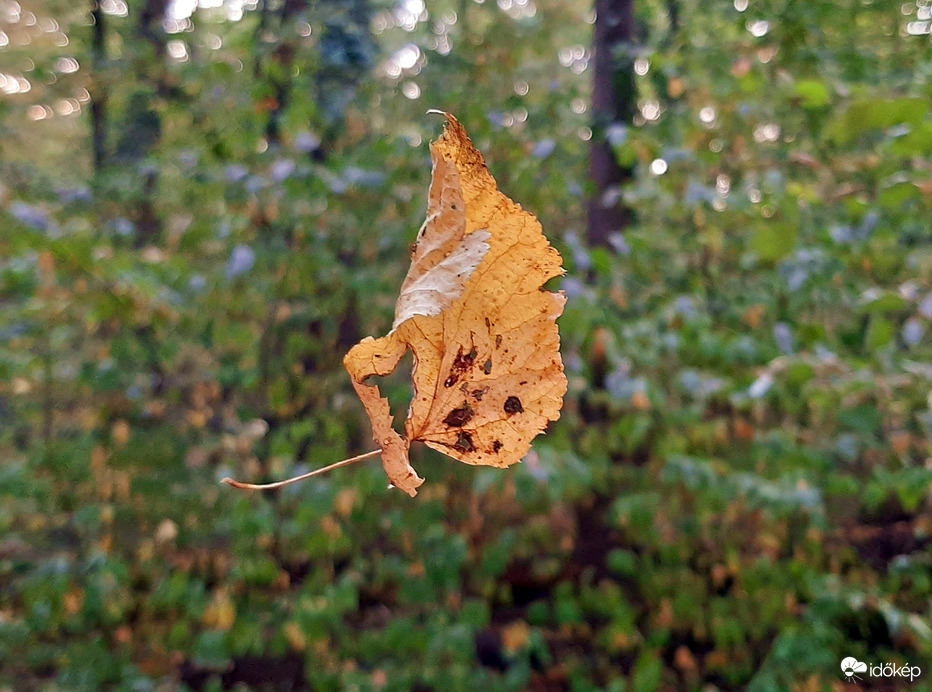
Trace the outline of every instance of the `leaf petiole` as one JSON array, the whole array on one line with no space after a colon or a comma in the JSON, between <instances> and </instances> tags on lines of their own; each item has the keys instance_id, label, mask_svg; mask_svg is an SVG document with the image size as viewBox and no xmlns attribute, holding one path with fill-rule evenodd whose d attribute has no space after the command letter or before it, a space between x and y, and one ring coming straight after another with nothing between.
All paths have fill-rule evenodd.
<instances>
[{"instance_id":1,"label":"leaf petiole","mask_svg":"<svg viewBox=\"0 0 932 692\"><path fill-rule=\"evenodd\" d=\"M332 470L380 455L383 449L378 449L360 455L337 462L310 472L276 482L261 484L246 483L235 480L229 477L222 478L221 482L239 489L248 490L270 490L280 488L303 480L311 477L323 474Z\"/></svg>"}]
</instances>

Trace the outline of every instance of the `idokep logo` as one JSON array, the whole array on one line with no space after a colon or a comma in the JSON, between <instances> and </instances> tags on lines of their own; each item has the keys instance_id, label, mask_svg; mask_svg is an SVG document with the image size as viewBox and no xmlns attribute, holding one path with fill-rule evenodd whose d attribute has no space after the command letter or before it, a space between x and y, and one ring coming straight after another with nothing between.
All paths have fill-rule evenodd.
<instances>
[{"instance_id":1,"label":"idokep logo","mask_svg":"<svg viewBox=\"0 0 932 692\"><path fill-rule=\"evenodd\" d=\"M848 680L858 680L863 679L856 674L867 672L867 664L859 661L853 657L847 657L841 661L841 668L844 675Z\"/></svg>"},{"instance_id":2,"label":"idokep logo","mask_svg":"<svg viewBox=\"0 0 932 692\"><path fill-rule=\"evenodd\" d=\"M863 679L859 674L875 678L890 678L899 677L906 678L912 681L922 673L920 667L908 664L900 665L893 663L868 664L860 661L853 657L847 657L841 661L842 672L846 680L855 681Z\"/></svg>"}]
</instances>

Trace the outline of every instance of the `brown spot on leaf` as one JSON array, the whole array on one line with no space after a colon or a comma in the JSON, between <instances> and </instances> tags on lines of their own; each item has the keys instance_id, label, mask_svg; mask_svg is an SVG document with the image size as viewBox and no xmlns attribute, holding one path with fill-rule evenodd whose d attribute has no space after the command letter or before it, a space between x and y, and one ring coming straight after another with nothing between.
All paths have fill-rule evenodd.
<instances>
[{"instance_id":1,"label":"brown spot on leaf","mask_svg":"<svg viewBox=\"0 0 932 692\"><path fill-rule=\"evenodd\" d=\"M487 386L482 389L477 389L472 392L472 396L478 401L481 401L482 397L489 391L490 387Z\"/></svg>"},{"instance_id":2,"label":"brown spot on leaf","mask_svg":"<svg viewBox=\"0 0 932 692\"><path fill-rule=\"evenodd\" d=\"M460 348L452 363L449 375L444 382L444 387L449 388L456 384L464 373L472 367L478 354L473 347L469 353L464 355L462 348Z\"/></svg>"},{"instance_id":3,"label":"brown spot on leaf","mask_svg":"<svg viewBox=\"0 0 932 692\"><path fill-rule=\"evenodd\" d=\"M509 396L504 403L504 410L507 414L512 415L523 412L523 407L519 398L515 396Z\"/></svg>"},{"instance_id":4,"label":"brown spot on leaf","mask_svg":"<svg viewBox=\"0 0 932 692\"><path fill-rule=\"evenodd\" d=\"M458 436L457 440L453 447L464 452L472 452L476 450L470 433L463 431L461 431Z\"/></svg>"},{"instance_id":5,"label":"brown spot on leaf","mask_svg":"<svg viewBox=\"0 0 932 692\"><path fill-rule=\"evenodd\" d=\"M492 449L493 453L497 453L502 449L503 445L503 444L500 440L496 440L493 442Z\"/></svg>"},{"instance_id":6,"label":"brown spot on leaf","mask_svg":"<svg viewBox=\"0 0 932 692\"><path fill-rule=\"evenodd\" d=\"M485 363L483 369L484 373L488 376L491 372L492 368L492 363L491 359L488 359Z\"/></svg>"},{"instance_id":7,"label":"brown spot on leaf","mask_svg":"<svg viewBox=\"0 0 932 692\"><path fill-rule=\"evenodd\" d=\"M495 347L498 348L500 347L502 342L503 338L501 334L497 335L496 336L496 340Z\"/></svg>"},{"instance_id":8,"label":"brown spot on leaf","mask_svg":"<svg viewBox=\"0 0 932 692\"><path fill-rule=\"evenodd\" d=\"M450 411L443 421L448 427L461 427L470 421L473 417L475 412L468 403L464 402L463 406Z\"/></svg>"}]
</instances>

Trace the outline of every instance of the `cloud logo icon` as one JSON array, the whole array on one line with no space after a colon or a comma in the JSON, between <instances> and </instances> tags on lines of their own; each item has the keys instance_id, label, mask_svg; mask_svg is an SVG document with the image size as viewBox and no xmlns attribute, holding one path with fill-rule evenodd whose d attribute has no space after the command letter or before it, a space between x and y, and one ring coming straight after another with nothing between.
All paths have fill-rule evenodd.
<instances>
[{"instance_id":1,"label":"cloud logo icon","mask_svg":"<svg viewBox=\"0 0 932 692\"><path fill-rule=\"evenodd\" d=\"M855 657L847 657L841 661L841 669L846 678L850 679L854 678L858 679L857 673L862 673L866 672L868 667L866 663L858 661Z\"/></svg>"}]
</instances>

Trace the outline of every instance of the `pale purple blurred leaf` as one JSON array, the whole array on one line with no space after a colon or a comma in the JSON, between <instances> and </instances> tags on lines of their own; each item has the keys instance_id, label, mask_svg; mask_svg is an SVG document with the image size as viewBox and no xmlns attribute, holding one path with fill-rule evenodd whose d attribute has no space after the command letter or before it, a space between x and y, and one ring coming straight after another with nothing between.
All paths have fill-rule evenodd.
<instances>
[{"instance_id":1,"label":"pale purple blurred leaf","mask_svg":"<svg viewBox=\"0 0 932 692\"><path fill-rule=\"evenodd\" d=\"M189 289L195 292L200 292L205 288L207 283L205 277L199 274L194 274L189 280L188 285Z\"/></svg>"},{"instance_id":2,"label":"pale purple blurred leaf","mask_svg":"<svg viewBox=\"0 0 932 692\"><path fill-rule=\"evenodd\" d=\"M188 168L192 168L197 164L198 160L198 156L196 152L190 151L186 151L179 154L179 160L181 164Z\"/></svg>"},{"instance_id":3,"label":"pale purple blurred leaf","mask_svg":"<svg viewBox=\"0 0 932 692\"><path fill-rule=\"evenodd\" d=\"M865 216L855 233L855 238L858 240L865 240L871 235L878 225L880 220L880 215L875 211L870 211Z\"/></svg>"},{"instance_id":4,"label":"pale purple blurred leaf","mask_svg":"<svg viewBox=\"0 0 932 692\"><path fill-rule=\"evenodd\" d=\"M532 154L535 158L542 159L549 157L556 149L556 142L551 139L542 139L536 143L532 151Z\"/></svg>"},{"instance_id":5,"label":"pale purple blurred leaf","mask_svg":"<svg viewBox=\"0 0 932 692\"><path fill-rule=\"evenodd\" d=\"M772 375L768 373L763 373L748 387L748 396L755 399L762 398L771 388L774 382Z\"/></svg>"},{"instance_id":6,"label":"pale purple blurred leaf","mask_svg":"<svg viewBox=\"0 0 932 692\"><path fill-rule=\"evenodd\" d=\"M226 278L229 280L242 275L248 272L253 268L256 259L254 251L248 246L244 245L236 245L233 250L228 261L225 272Z\"/></svg>"},{"instance_id":7,"label":"pale purple blurred leaf","mask_svg":"<svg viewBox=\"0 0 932 692\"><path fill-rule=\"evenodd\" d=\"M629 246L622 232L615 231L610 233L607 238L609 244L618 254L626 257L630 255L631 251Z\"/></svg>"},{"instance_id":8,"label":"pale purple blurred leaf","mask_svg":"<svg viewBox=\"0 0 932 692\"><path fill-rule=\"evenodd\" d=\"M249 173L247 168L239 164L230 164L225 169L225 178L231 183L237 183L242 181L248 177Z\"/></svg>"},{"instance_id":9,"label":"pale purple blurred leaf","mask_svg":"<svg viewBox=\"0 0 932 692\"><path fill-rule=\"evenodd\" d=\"M918 307L918 311L921 316L927 319L932 319L932 293L929 293L922 301Z\"/></svg>"},{"instance_id":10,"label":"pale purple blurred leaf","mask_svg":"<svg viewBox=\"0 0 932 692\"><path fill-rule=\"evenodd\" d=\"M842 433L836 442L836 449L846 461L854 461L858 455L858 441L856 436L852 433Z\"/></svg>"},{"instance_id":11,"label":"pale purple blurred leaf","mask_svg":"<svg viewBox=\"0 0 932 692\"><path fill-rule=\"evenodd\" d=\"M21 223L35 230L44 232L49 230L52 225L46 212L23 202L14 202L8 209L9 213Z\"/></svg>"},{"instance_id":12,"label":"pale purple blurred leaf","mask_svg":"<svg viewBox=\"0 0 932 692\"><path fill-rule=\"evenodd\" d=\"M628 130L627 126L623 123L616 122L609 125L606 129L606 139L611 146L621 146L626 142L627 138Z\"/></svg>"},{"instance_id":13,"label":"pale purple blurred leaf","mask_svg":"<svg viewBox=\"0 0 932 692\"><path fill-rule=\"evenodd\" d=\"M74 188L60 188L56 190L60 201L66 204L78 202L85 203L89 203L93 201L93 196L91 191L86 185Z\"/></svg>"},{"instance_id":14,"label":"pale purple blurred leaf","mask_svg":"<svg viewBox=\"0 0 932 692\"><path fill-rule=\"evenodd\" d=\"M915 346L921 341L925 333L925 327L921 321L917 318L910 318L904 325L902 331L902 337L905 343L909 346Z\"/></svg>"},{"instance_id":15,"label":"pale purple blurred leaf","mask_svg":"<svg viewBox=\"0 0 932 692\"><path fill-rule=\"evenodd\" d=\"M271 167L271 177L274 182L280 183L289 178L293 173L296 167L296 165L294 161L290 159L281 159L274 162Z\"/></svg>"},{"instance_id":16,"label":"pale purple blurred leaf","mask_svg":"<svg viewBox=\"0 0 932 692\"><path fill-rule=\"evenodd\" d=\"M355 166L348 166L343 172L344 179L350 184L365 187L377 187L383 184L385 180L385 174L379 171L366 170Z\"/></svg>"},{"instance_id":17,"label":"pale purple blurred leaf","mask_svg":"<svg viewBox=\"0 0 932 692\"><path fill-rule=\"evenodd\" d=\"M561 288L565 293L568 300L573 300L587 296L590 292L583 282L574 277L564 277L561 284Z\"/></svg>"},{"instance_id":18,"label":"pale purple blurred leaf","mask_svg":"<svg viewBox=\"0 0 932 692\"><path fill-rule=\"evenodd\" d=\"M116 234L122 237L128 237L134 234L136 229L135 224L125 217L117 217L110 222L110 224Z\"/></svg>"},{"instance_id":19,"label":"pale purple blurred leaf","mask_svg":"<svg viewBox=\"0 0 932 692\"><path fill-rule=\"evenodd\" d=\"M779 322L774 325L773 334L778 347L784 354L791 355L794 351L794 336L791 327L784 322Z\"/></svg>"},{"instance_id":20,"label":"pale purple blurred leaf","mask_svg":"<svg viewBox=\"0 0 932 692\"><path fill-rule=\"evenodd\" d=\"M321 141L316 135L307 131L297 133L294 144L295 149L303 153L309 153L315 151L320 147Z\"/></svg>"},{"instance_id":21,"label":"pale purple blurred leaf","mask_svg":"<svg viewBox=\"0 0 932 692\"><path fill-rule=\"evenodd\" d=\"M266 185L266 181L259 175L252 175L246 182L245 186L248 191L253 194L256 194L262 190Z\"/></svg>"},{"instance_id":22,"label":"pale purple blurred leaf","mask_svg":"<svg viewBox=\"0 0 932 692\"><path fill-rule=\"evenodd\" d=\"M696 317L698 313L693 298L689 296L681 296L676 299L673 306L673 310L676 315L689 319Z\"/></svg>"}]
</instances>

